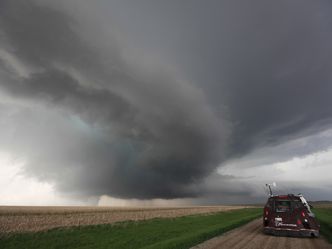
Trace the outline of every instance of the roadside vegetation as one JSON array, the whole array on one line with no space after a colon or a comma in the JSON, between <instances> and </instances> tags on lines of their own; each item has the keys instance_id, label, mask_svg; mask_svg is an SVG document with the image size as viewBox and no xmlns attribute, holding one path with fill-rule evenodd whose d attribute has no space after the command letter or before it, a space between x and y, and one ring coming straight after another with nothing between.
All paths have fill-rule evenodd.
<instances>
[{"instance_id":1,"label":"roadside vegetation","mask_svg":"<svg viewBox=\"0 0 332 249\"><path fill-rule=\"evenodd\" d=\"M332 244L332 207L328 207L330 208L315 208L314 211L321 226L320 228L321 234L325 236L328 241Z\"/></svg>"},{"instance_id":2,"label":"roadside vegetation","mask_svg":"<svg viewBox=\"0 0 332 249\"><path fill-rule=\"evenodd\" d=\"M28 249L44 249L69 248L74 249L78 248L85 249L92 248L97 249L102 248L127 249L125 248L164 249L169 248L180 249L189 248L204 241L234 228L242 225L256 218L261 216L262 210L259 208L246 208L242 209L205 215L196 215L173 218L160 218L136 222L130 221L104 225L95 225L67 228L60 228L42 232L12 234L0 238L0 248L5 249L23 248Z\"/></svg>"}]
</instances>

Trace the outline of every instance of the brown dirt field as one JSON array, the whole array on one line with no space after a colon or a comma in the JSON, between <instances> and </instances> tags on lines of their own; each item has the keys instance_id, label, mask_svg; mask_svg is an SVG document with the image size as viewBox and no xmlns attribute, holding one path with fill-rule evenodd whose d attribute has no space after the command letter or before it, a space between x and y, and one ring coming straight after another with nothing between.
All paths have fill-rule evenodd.
<instances>
[{"instance_id":1,"label":"brown dirt field","mask_svg":"<svg viewBox=\"0 0 332 249\"><path fill-rule=\"evenodd\" d=\"M244 206L204 206L168 208L124 208L102 207L36 207L6 206L0 206L0 235L5 234L19 232L32 232L46 230L59 227L80 226L84 225L107 224L122 221L134 220L135 221L156 218L165 218L178 217L188 215L212 213L237 209L246 207Z\"/></svg>"},{"instance_id":2,"label":"brown dirt field","mask_svg":"<svg viewBox=\"0 0 332 249\"><path fill-rule=\"evenodd\" d=\"M332 245L327 242L324 238L304 238L284 237L280 237L269 235L263 234L262 229L262 223L261 219L257 219L239 228L233 230L221 236L214 238L192 248L193 249L239 249L243 248L250 249L332 249Z\"/></svg>"}]
</instances>

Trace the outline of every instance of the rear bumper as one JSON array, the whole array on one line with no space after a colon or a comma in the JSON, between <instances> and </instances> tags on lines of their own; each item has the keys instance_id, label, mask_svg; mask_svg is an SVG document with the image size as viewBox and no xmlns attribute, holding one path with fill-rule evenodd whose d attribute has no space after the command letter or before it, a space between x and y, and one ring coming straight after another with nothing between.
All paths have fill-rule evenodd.
<instances>
[{"instance_id":1,"label":"rear bumper","mask_svg":"<svg viewBox=\"0 0 332 249\"><path fill-rule=\"evenodd\" d=\"M319 232L318 230L310 229L294 229L282 228L268 227L264 227L263 232L266 234L271 234L277 236L283 236L302 237L317 237L319 236Z\"/></svg>"}]
</instances>

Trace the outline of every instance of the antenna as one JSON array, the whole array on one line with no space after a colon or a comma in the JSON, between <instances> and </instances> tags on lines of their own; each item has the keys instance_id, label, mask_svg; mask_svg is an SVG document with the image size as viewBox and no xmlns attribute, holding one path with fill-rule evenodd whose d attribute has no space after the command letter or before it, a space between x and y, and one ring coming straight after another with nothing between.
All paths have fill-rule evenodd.
<instances>
[{"instance_id":1,"label":"antenna","mask_svg":"<svg viewBox=\"0 0 332 249\"><path fill-rule=\"evenodd\" d=\"M272 191L271 186L276 187L276 183L274 182L271 184L266 184L266 188L267 186L269 190L269 196L273 196L273 192Z\"/></svg>"}]
</instances>

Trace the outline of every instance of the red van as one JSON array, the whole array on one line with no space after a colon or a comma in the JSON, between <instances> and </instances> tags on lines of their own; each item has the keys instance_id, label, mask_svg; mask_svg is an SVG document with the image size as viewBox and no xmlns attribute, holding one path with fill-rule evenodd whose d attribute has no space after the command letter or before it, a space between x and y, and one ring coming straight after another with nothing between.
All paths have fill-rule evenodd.
<instances>
[{"instance_id":1,"label":"red van","mask_svg":"<svg viewBox=\"0 0 332 249\"><path fill-rule=\"evenodd\" d=\"M282 236L294 236L315 237L319 237L319 225L316 219L314 214L311 210L311 206L310 206L302 195L297 195L289 194L287 195L270 195L270 196L264 208L263 221L263 229L264 233Z\"/></svg>"}]
</instances>

